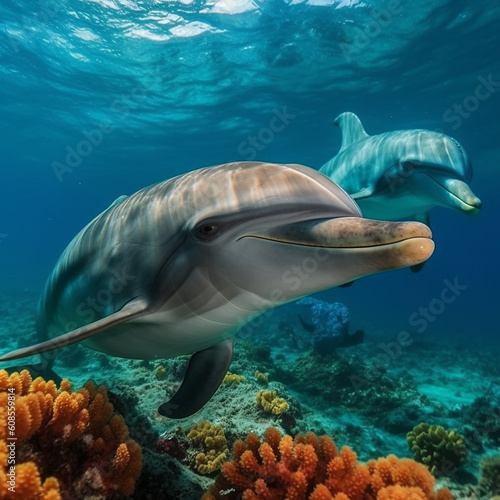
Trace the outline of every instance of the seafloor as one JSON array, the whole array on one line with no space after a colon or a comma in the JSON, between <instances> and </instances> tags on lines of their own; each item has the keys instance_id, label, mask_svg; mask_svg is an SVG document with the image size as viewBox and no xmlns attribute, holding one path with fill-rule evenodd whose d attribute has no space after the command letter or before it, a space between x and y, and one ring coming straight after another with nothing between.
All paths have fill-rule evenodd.
<instances>
[{"instance_id":1,"label":"seafloor","mask_svg":"<svg viewBox=\"0 0 500 500\"><path fill-rule=\"evenodd\" d=\"M441 425L465 435L467 462L438 480L438 484L447 486L457 498L492 498L479 495L478 483L481 458L500 453L500 365L495 352L480 352L467 347L415 339L411 344L398 349L384 332L365 331L365 343L358 346L338 349L333 354L321 355L313 352L310 333L305 330L290 307L265 316L250 336L245 332L237 338L231 372L245 377L241 383L223 383L211 401L194 416L181 420L170 420L158 414L157 409L174 391L182 379L188 357L156 361L141 361L113 358L78 345L62 349L54 370L72 382L74 388L80 387L89 379L106 386L115 407L125 418L132 436L143 448L144 462L142 474L132 499L151 499L198 500L213 482L215 474L204 476L195 471L193 453L188 452L182 460L156 450L159 437L173 438L189 447L186 434L194 424L205 420L223 427L230 449L235 440L244 438L250 431L263 435L266 428L275 426L292 435L309 431L330 435L339 446L348 445L355 450L362 461L390 454L413 458L405 436L419 422ZM4 292L0 295L0 335L2 352L35 342L34 323L37 295L32 291L26 290L18 293ZM257 408L256 395L260 389L274 390L289 403L289 410L281 415L273 415ZM270 381L266 384L256 379L255 371L266 373ZM380 357L376 363L376 355L386 351L388 358Z\"/></svg>"}]
</instances>

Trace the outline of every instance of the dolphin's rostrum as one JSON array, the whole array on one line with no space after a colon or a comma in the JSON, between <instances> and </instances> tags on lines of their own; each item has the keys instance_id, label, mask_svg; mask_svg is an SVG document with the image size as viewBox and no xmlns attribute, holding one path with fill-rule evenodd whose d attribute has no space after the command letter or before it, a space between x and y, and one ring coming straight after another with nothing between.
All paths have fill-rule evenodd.
<instances>
[{"instance_id":1,"label":"dolphin's rostrum","mask_svg":"<svg viewBox=\"0 0 500 500\"><path fill-rule=\"evenodd\" d=\"M233 339L238 329L261 312L282 303L374 273L418 264L426 260L434 250L430 231L425 225L414 222L382 222L363 219L356 204L341 188L317 171L298 165L284 165L248 162L227 164L198 170L143 189L128 197L121 197L83 229L63 252L46 284L39 305L37 327L41 343L5 354L0 360L5 361L42 353L81 341L88 347L116 356L140 359L155 359L193 353L184 381L172 399L160 407L160 414L181 419L199 410L210 398L221 383L231 360Z\"/></svg>"}]
</instances>

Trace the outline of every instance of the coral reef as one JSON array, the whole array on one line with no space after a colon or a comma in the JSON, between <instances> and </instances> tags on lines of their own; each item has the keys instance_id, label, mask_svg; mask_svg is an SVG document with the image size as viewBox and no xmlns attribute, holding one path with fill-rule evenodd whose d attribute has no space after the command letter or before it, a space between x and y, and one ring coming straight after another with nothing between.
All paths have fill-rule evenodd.
<instances>
[{"instance_id":1,"label":"coral reef","mask_svg":"<svg viewBox=\"0 0 500 500\"><path fill-rule=\"evenodd\" d=\"M339 452L334 442L327 436L316 437L313 433L296 436L294 441L289 435L282 436L277 428L269 428L262 443L256 434L249 434L245 441L236 441L233 450L233 461L224 464L220 475L202 500L285 500L405 500L411 498L417 500L452 500L453 496L446 488L434 493L434 478L424 466L410 459L399 459L392 455L385 459L370 460L366 466L357 462L357 454L348 447L343 447Z\"/></svg>"},{"instance_id":2,"label":"coral reef","mask_svg":"<svg viewBox=\"0 0 500 500\"><path fill-rule=\"evenodd\" d=\"M245 350L249 360L252 360L261 363L266 363L270 361L271 351L271 347L266 343L253 343L249 341L241 342L241 347Z\"/></svg>"},{"instance_id":3,"label":"coral reef","mask_svg":"<svg viewBox=\"0 0 500 500\"><path fill-rule=\"evenodd\" d=\"M223 383L230 384L238 384L244 381L244 377L240 375L227 372L223 380Z\"/></svg>"},{"instance_id":4,"label":"coral reef","mask_svg":"<svg viewBox=\"0 0 500 500\"><path fill-rule=\"evenodd\" d=\"M167 371L164 365L160 364L153 370L153 372L155 376L158 380L165 380L167 377Z\"/></svg>"},{"instance_id":5,"label":"coral reef","mask_svg":"<svg viewBox=\"0 0 500 500\"><path fill-rule=\"evenodd\" d=\"M257 405L265 411L273 414L274 415L281 415L289 409L289 405L285 399L277 397L277 391L270 391L260 390L257 394L256 399Z\"/></svg>"},{"instance_id":6,"label":"coral reef","mask_svg":"<svg viewBox=\"0 0 500 500\"><path fill-rule=\"evenodd\" d=\"M8 500L19 498L26 500L62 500L59 483L57 479L53 477L49 477L42 483L39 471L35 463L31 462L22 463L15 466L15 469L8 466L9 450L6 442L3 437L0 441L0 498Z\"/></svg>"},{"instance_id":7,"label":"coral reef","mask_svg":"<svg viewBox=\"0 0 500 500\"><path fill-rule=\"evenodd\" d=\"M467 441L470 446L481 451L486 444L495 447L500 446L500 398L491 393L490 394L476 398L469 407L462 411L464 420L468 425L470 430Z\"/></svg>"},{"instance_id":8,"label":"coral reef","mask_svg":"<svg viewBox=\"0 0 500 500\"><path fill-rule=\"evenodd\" d=\"M128 429L122 417L114 413L113 405L109 402L106 389L102 386L97 389L91 382L77 392L72 392L70 382L65 378L58 389L53 381L46 381L40 377L33 380L27 370L10 375L4 370L0 370L0 457L2 461L2 475L7 473L4 453L9 443L7 433L15 435L16 491L12 498L56 500L60 492L65 497L84 499L88 497L109 499L120 498L133 492L142 466L142 449L128 436ZM8 420L7 408L15 408L15 421ZM0 497L8 499L11 492L5 492L5 497L0 490ZM9 395L13 403L8 407ZM2 481L0 488L7 483Z\"/></svg>"},{"instance_id":9,"label":"coral reef","mask_svg":"<svg viewBox=\"0 0 500 500\"><path fill-rule=\"evenodd\" d=\"M345 353L341 357L336 354L322 356L313 352L302 355L290 363L283 363L270 367L270 375L273 379L281 382L291 389L306 395L310 399L314 397L320 398L327 407L346 408L361 415L369 416L374 425L392 432L394 426L388 417L395 411L400 412L402 422L407 422L411 413L411 421L418 420L422 413L421 407L430 404L427 398L418 392L416 385L407 377L396 377L390 374L373 371L359 356ZM400 432L400 425L396 429ZM404 432L408 430L407 425Z\"/></svg>"},{"instance_id":10,"label":"coral reef","mask_svg":"<svg viewBox=\"0 0 500 500\"><path fill-rule=\"evenodd\" d=\"M457 467L464 463L467 457L466 448L464 442L464 437L452 430L447 430L441 426L424 423L420 423L411 431L407 434L407 441L410 448L413 451L415 460L426 465L434 476L449 475Z\"/></svg>"},{"instance_id":11,"label":"coral reef","mask_svg":"<svg viewBox=\"0 0 500 500\"><path fill-rule=\"evenodd\" d=\"M479 485L479 489L482 495L500 495L500 455L485 457L481 462L481 473Z\"/></svg>"},{"instance_id":12,"label":"coral reef","mask_svg":"<svg viewBox=\"0 0 500 500\"><path fill-rule=\"evenodd\" d=\"M307 297L295 302L299 309L299 317L304 327L313 334L313 346L315 351L320 354L330 354L338 347L342 346L349 334L349 315L347 307L340 302L330 303L316 299L312 297Z\"/></svg>"},{"instance_id":13,"label":"coral reef","mask_svg":"<svg viewBox=\"0 0 500 500\"><path fill-rule=\"evenodd\" d=\"M161 453L167 454L179 460L183 460L186 456L186 448L179 438L175 436L170 437L165 437L159 438L156 444L155 448L156 452Z\"/></svg>"},{"instance_id":14,"label":"coral reef","mask_svg":"<svg viewBox=\"0 0 500 500\"><path fill-rule=\"evenodd\" d=\"M203 450L198 453L195 457L196 467L200 474L206 475L211 473L220 469L226 458L228 450L227 443L222 426L213 425L207 421L203 421L198 424L194 425L188 434L188 438L194 443L201 446Z\"/></svg>"},{"instance_id":15,"label":"coral reef","mask_svg":"<svg viewBox=\"0 0 500 500\"><path fill-rule=\"evenodd\" d=\"M261 372L257 370L254 375L258 382L265 384L268 384L269 380L268 375L265 373Z\"/></svg>"}]
</instances>

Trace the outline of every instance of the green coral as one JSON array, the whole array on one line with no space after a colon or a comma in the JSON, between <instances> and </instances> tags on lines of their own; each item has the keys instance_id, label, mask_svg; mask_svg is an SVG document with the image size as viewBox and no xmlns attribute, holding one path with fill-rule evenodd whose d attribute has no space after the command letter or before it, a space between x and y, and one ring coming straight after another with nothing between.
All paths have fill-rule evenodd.
<instances>
[{"instance_id":1,"label":"green coral","mask_svg":"<svg viewBox=\"0 0 500 500\"><path fill-rule=\"evenodd\" d=\"M480 491L482 495L500 495L500 454L495 456L485 457L481 462L481 475L479 485Z\"/></svg>"},{"instance_id":2,"label":"green coral","mask_svg":"<svg viewBox=\"0 0 500 500\"><path fill-rule=\"evenodd\" d=\"M420 423L411 431L407 435L407 441L410 448L413 451L415 460L426 465L433 475L437 476L444 475L449 475L454 469L462 464L466 461L466 448L464 442L465 437L452 430L447 430L441 426L424 423Z\"/></svg>"}]
</instances>

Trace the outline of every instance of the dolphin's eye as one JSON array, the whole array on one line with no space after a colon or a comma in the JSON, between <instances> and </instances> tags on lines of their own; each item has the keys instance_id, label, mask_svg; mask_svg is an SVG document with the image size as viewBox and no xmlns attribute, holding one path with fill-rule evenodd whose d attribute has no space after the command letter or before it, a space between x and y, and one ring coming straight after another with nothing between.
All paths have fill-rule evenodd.
<instances>
[{"instance_id":1,"label":"dolphin's eye","mask_svg":"<svg viewBox=\"0 0 500 500\"><path fill-rule=\"evenodd\" d=\"M208 240L212 239L217 236L220 232L220 227L217 223L211 222L203 222L195 228L195 234L197 238L204 240Z\"/></svg>"}]
</instances>

